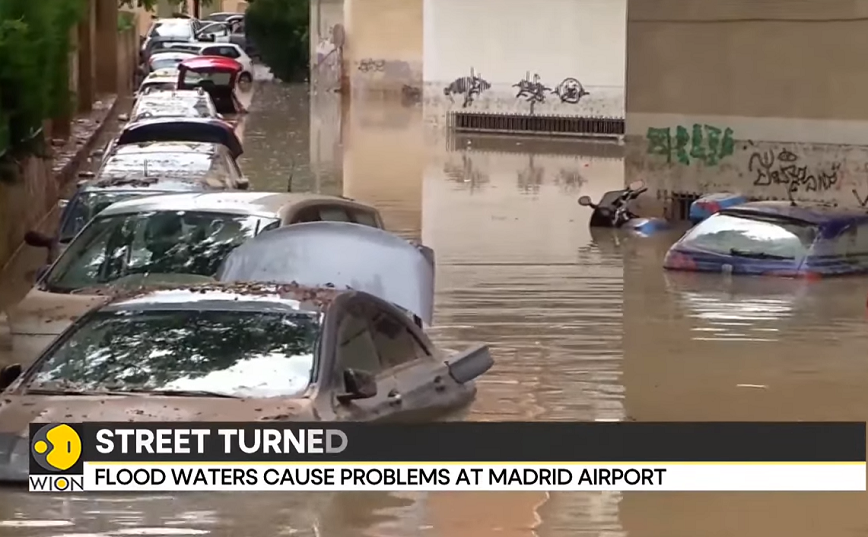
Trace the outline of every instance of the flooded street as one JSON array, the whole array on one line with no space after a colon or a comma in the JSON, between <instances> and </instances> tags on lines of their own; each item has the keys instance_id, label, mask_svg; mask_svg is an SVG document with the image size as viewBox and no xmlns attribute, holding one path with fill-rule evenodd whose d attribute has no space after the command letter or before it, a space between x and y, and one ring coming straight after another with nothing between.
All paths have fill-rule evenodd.
<instances>
[{"instance_id":1,"label":"flooded street","mask_svg":"<svg viewBox=\"0 0 868 537\"><path fill-rule=\"evenodd\" d=\"M313 190L352 197L378 205L391 229L433 247L437 257L437 291L434 339L451 349L482 341L492 346L496 367L479 382L479 396L466 418L472 420L855 420L868 420L868 326L865 304L868 282L862 279L813 282L663 274L661 257L675 236L643 240L588 230L589 211L576 204L579 195L599 196L626 184L619 147L606 143L450 138L423 125L421 106L355 102L340 114L333 93L310 98L305 88L265 82L258 88L242 128L246 152L239 162L256 190ZM868 527L863 494L668 493L457 493L182 494L169 496L48 496L0 490L0 536L81 537L136 535L205 535L217 537L302 536L561 537L669 537L865 535Z\"/></svg>"}]
</instances>

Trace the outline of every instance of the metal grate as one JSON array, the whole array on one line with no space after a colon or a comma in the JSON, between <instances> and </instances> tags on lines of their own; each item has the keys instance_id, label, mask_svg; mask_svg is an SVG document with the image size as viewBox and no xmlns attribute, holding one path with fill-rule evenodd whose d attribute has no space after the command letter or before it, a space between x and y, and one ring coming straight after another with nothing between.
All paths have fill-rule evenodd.
<instances>
[{"instance_id":1,"label":"metal grate","mask_svg":"<svg viewBox=\"0 0 868 537\"><path fill-rule=\"evenodd\" d=\"M586 140L571 138L546 138L525 134L519 134L506 136L493 134L470 134L451 132L447 137L447 151L460 151L469 150L474 152L525 155L530 154L574 157L578 156L594 159L610 159L615 160L622 159L624 155L624 146L616 141L608 140Z\"/></svg>"},{"instance_id":2,"label":"metal grate","mask_svg":"<svg viewBox=\"0 0 868 537\"><path fill-rule=\"evenodd\" d=\"M594 138L615 138L625 135L625 122L624 118L604 117L555 116L470 112L449 112L447 118L449 128L457 132L489 133L496 134L527 134L551 136Z\"/></svg>"}]
</instances>

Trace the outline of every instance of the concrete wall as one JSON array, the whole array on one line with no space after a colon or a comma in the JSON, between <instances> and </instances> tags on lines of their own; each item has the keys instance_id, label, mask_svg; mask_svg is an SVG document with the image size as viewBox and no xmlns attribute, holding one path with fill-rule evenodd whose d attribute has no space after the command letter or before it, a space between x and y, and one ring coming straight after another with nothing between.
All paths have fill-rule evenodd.
<instances>
[{"instance_id":1,"label":"concrete wall","mask_svg":"<svg viewBox=\"0 0 868 537\"><path fill-rule=\"evenodd\" d=\"M738 191L756 197L785 198L789 188L797 200L820 200L864 207L868 204L868 103L864 97L868 84L863 51L868 50L868 0L733 0L711 3L700 0L629 0L627 50L627 179L642 177L665 199L669 192Z\"/></svg>"},{"instance_id":2,"label":"concrete wall","mask_svg":"<svg viewBox=\"0 0 868 537\"><path fill-rule=\"evenodd\" d=\"M423 0L344 0L344 18L347 36L342 59L345 79L345 90L349 90L354 96L400 96L409 91L421 89L423 48Z\"/></svg>"},{"instance_id":3,"label":"concrete wall","mask_svg":"<svg viewBox=\"0 0 868 537\"><path fill-rule=\"evenodd\" d=\"M426 119L436 123L449 110L465 108L476 111L531 113L546 114L623 117L624 107L626 1L622 0L548 0L544 6L531 0L502 0L494 3L489 0L424 0L425 46L424 91ZM479 77L482 89L478 96L466 100L467 92L460 92L471 77Z\"/></svg>"},{"instance_id":4,"label":"concrete wall","mask_svg":"<svg viewBox=\"0 0 868 537\"><path fill-rule=\"evenodd\" d=\"M310 5L311 12L310 19L310 57L311 85L312 93L332 92L340 89L341 85L343 59L344 31L344 2L340 0L311 0Z\"/></svg>"}]
</instances>

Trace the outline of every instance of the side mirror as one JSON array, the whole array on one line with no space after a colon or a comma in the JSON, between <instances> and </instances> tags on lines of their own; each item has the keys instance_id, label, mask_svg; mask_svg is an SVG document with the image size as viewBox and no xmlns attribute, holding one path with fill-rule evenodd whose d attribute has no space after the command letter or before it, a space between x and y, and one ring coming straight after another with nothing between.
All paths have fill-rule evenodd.
<instances>
[{"instance_id":1,"label":"side mirror","mask_svg":"<svg viewBox=\"0 0 868 537\"><path fill-rule=\"evenodd\" d=\"M127 114L122 114L118 115L118 121L122 122L126 122L129 121L129 115Z\"/></svg>"},{"instance_id":2,"label":"side mirror","mask_svg":"<svg viewBox=\"0 0 868 537\"><path fill-rule=\"evenodd\" d=\"M25 243L33 247L50 248L54 245L54 238L37 231L30 230L24 236Z\"/></svg>"},{"instance_id":3,"label":"side mirror","mask_svg":"<svg viewBox=\"0 0 868 537\"><path fill-rule=\"evenodd\" d=\"M632 182L628 185L628 189L631 190L639 190L645 187L645 182L642 180L638 180L633 182Z\"/></svg>"},{"instance_id":4,"label":"side mirror","mask_svg":"<svg viewBox=\"0 0 868 537\"><path fill-rule=\"evenodd\" d=\"M95 173L91 171L81 171L76 175L80 178L84 178L86 179L95 177Z\"/></svg>"},{"instance_id":5,"label":"side mirror","mask_svg":"<svg viewBox=\"0 0 868 537\"><path fill-rule=\"evenodd\" d=\"M344 370L343 379L345 386L345 392L336 397L341 404L345 404L353 400L364 399L368 399L377 396L377 385L375 376L365 371L350 369Z\"/></svg>"},{"instance_id":6,"label":"side mirror","mask_svg":"<svg viewBox=\"0 0 868 537\"><path fill-rule=\"evenodd\" d=\"M582 206L588 206L588 207L593 205L593 203L590 197L586 195L585 196L581 196L578 200L578 204Z\"/></svg>"},{"instance_id":7,"label":"side mirror","mask_svg":"<svg viewBox=\"0 0 868 537\"><path fill-rule=\"evenodd\" d=\"M250 182L249 181L246 177L243 177L238 180L238 182L237 186L239 190L248 190L250 186Z\"/></svg>"},{"instance_id":8,"label":"side mirror","mask_svg":"<svg viewBox=\"0 0 868 537\"><path fill-rule=\"evenodd\" d=\"M216 116L217 118L222 120L226 118L225 117L223 114L217 113Z\"/></svg>"},{"instance_id":9,"label":"side mirror","mask_svg":"<svg viewBox=\"0 0 868 537\"><path fill-rule=\"evenodd\" d=\"M11 364L0 369L0 391L2 391L9 387L13 382L19 378L22 372L22 366L19 364Z\"/></svg>"},{"instance_id":10,"label":"side mirror","mask_svg":"<svg viewBox=\"0 0 868 537\"><path fill-rule=\"evenodd\" d=\"M58 209L62 210L66 208L69 204L69 200L65 199L62 199L58 200L57 205Z\"/></svg>"}]
</instances>

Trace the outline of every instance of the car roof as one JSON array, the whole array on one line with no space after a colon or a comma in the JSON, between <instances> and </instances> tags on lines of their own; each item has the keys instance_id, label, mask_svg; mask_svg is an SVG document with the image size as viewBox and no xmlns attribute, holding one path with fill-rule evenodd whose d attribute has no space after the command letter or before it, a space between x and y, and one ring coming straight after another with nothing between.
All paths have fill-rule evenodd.
<instances>
[{"instance_id":1,"label":"car roof","mask_svg":"<svg viewBox=\"0 0 868 537\"><path fill-rule=\"evenodd\" d=\"M734 214L766 216L774 216L799 220L815 225L832 224L838 224L846 222L858 222L863 221L868 222L868 212L864 209L837 207L819 203L800 203L794 206L790 201L757 201L738 205L721 210L719 214Z\"/></svg>"},{"instance_id":2,"label":"car roof","mask_svg":"<svg viewBox=\"0 0 868 537\"><path fill-rule=\"evenodd\" d=\"M223 147L221 144L213 143L173 141L150 141L145 142L120 145L115 147L111 154L106 157L106 160L115 156L169 153L188 153L213 154L219 151Z\"/></svg>"},{"instance_id":3,"label":"car roof","mask_svg":"<svg viewBox=\"0 0 868 537\"><path fill-rule=\"evenodd\" d=\"M125 291L110 290L111 300L99 310L103 311L172 310L178 311L203 310L221 311L244 310L283 312L317 313L326 310L337 296L351 291L322 287L309 287L296 284L272 284L237 282L232 283L215 282L195 285L158 285L148 288Z\"/></svg>"},{"instance_id":4,"label":"car roof","mask_svg":"<svg viewBox=\"0 0 868 537\"><path fill-rule=\"evenodd\" d=\"M175 178L166 179L155 177L150 177L145 179L141 178L128 179L122 178L96 179L85 183L78 188L82 192L139 192L143 195L166 195L187 192L197 192L212 189L206 180L183 180Z\"/></svg>"},{"instance_id":5,"label":"car roof","mask_svg":"<svg viewBox=\"0 0 868 537\"><path fill-rule=\"evenodd\" d=\"M150 74L143 80L143 84L151 83L156 82L177 82L178 76L178 71L173 69L173 73L163 73L155 72Z\"/></svg>"},{"instance_id":6,"label":"car roof","mask_svg":"<svg viewBox=\"0 0 868 537\"><path fill-rule=\"evenodd\" d=\"M341 198L300 193L286 193L243 191L220 191L211 192L169 195L136 199L119 202L102 211L102 215L130 214L157 211L190 211L223 212L269 217L276 217L284 207L312 199L333 200L341 200Z\"/></svg>"}]
</instances>

